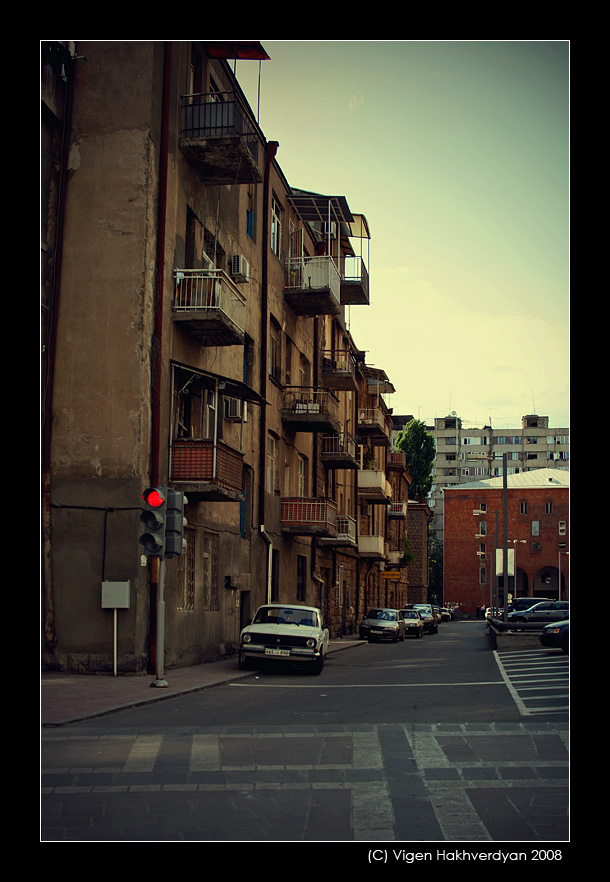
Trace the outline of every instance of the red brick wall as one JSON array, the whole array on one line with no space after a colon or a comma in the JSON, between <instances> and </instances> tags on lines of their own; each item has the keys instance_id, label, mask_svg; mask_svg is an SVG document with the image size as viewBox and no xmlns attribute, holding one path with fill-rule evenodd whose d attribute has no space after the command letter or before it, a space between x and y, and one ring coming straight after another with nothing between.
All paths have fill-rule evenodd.
<instances>
[{"instance_id":1,"label":"red brick wall","mask_svg":"<svg viewBox=\"0 0 610 882\"><path fill-rule=\"evenodd\" d=\"M445 492L444 511L444 595L446 603L457 602L464 611L474 615L477 606L489 605L496 516L498 512L496 547L503 548L503 488L483 489L466 487ZM516 544L517 566L519 577L517 595L558 597L559 543L565 543L565 551L569 550L569 487L508 489L508 539L526 540ZM562 599L569 598L569 557L561 553ZM480 563L476 553L483 541L486 545L486 585L479 584ZM483 519L487 524L487 539L474 538ZM484 502L487 507L487 515L473 515L473 510L480 509ZM566 536L559 536L559 521L566 521ZM538 522L538 535L533 535L532 521ZM527 503L527 512L523 514L519 511L521 503ZM552 513L546 513L545 507L548 502L552 502ZM513 591L513 577L509 581L509 592ZM515 548L514 544L509 541L508 548Z\"/></svg>"}]
</instances>

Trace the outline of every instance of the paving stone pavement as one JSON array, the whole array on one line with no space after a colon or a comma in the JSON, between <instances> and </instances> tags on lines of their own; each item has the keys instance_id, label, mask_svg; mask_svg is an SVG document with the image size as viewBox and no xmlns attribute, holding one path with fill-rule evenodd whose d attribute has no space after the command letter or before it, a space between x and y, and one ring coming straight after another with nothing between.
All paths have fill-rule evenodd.
<instances>
[{"instance_id":1,"label":"paving stone pavement","mask_svg":"<svg viewBox=\"0 0 610 882\"><path fill-rule=\"evenodd\" d=\"M99 727L44 728L42 738L42 841L270 841L539 843L568 842L568 729L538 721L510 724L405 725L190 728L163 733L104 729L102 719Z\"/></svg>"}]
</instances>

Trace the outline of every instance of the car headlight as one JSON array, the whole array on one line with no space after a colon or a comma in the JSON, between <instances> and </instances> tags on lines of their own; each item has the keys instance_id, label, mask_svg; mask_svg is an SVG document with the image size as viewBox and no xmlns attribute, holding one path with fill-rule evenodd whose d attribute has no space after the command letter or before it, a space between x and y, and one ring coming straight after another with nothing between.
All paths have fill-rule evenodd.
<instances>
[{"instance_id":1,"label":"car headlight","mask_svg":"<svg viewBox=\"0 0 610 882\"><path fill-rule=\"evenodd\" d=\"M307 647L310 648L314 648L316 645L316 640L313 638L309 638L307 641Z\"/></svg>"},{"instance_id":2,"label":"car headlight","mask_svg":"<svg viewBox=\"0 0 610 882\"><path fill-rule=\"evenodd\" d=\"M247 633L242 636L242 642L245 643L250 643L252 638L251 639L251 635L248 633Z\"/></svg>"}]
</instances>

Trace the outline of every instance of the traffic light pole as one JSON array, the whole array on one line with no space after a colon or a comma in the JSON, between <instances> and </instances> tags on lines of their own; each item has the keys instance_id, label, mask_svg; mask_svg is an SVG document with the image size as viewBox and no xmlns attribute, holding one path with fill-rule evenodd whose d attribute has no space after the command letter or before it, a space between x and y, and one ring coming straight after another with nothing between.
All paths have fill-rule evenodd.
<instances>
[{"instance_id":1,"label":"traffic light pole","mask_svg":"<svg viewBox=\"0 0 610 882\"><path fill-rule=\"evenodd\" d=\"M151 683L151 687L163 688L168 686L168 682L164 678L164 659L165 637L165 600L164 593L165 571L165 559L159 559L158 574L157 624L156 670L156 679Z\"/></svg>"}]
</instances>

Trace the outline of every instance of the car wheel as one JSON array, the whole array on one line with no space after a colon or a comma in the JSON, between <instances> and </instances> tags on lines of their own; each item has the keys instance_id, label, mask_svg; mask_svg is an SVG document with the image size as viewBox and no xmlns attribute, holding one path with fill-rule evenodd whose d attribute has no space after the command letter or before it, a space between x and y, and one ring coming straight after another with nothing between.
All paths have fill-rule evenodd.
<instances>
[{"instance_id":1,"label":"car wheel","mask_svg":"<svg viewBox=\"0 0 610 882\"><path fill-rule=\"evenodd\" d=\"M238 654L238 665L240 670L246 670L250 669L250 661L246 657L244 652L240 650Z\"/></svg>"},{"instance_id":2,"label":"car wheel","mask_svg":"<svg viewBox=\"0 0 610 882\"><path fill-rule=\"evenodd\" d=\"M323 655L321 655L312 662L312 668L311 673L314 675L318 675L322 672L324 665L325 660Z\"/></svg>"}]
</instances>

